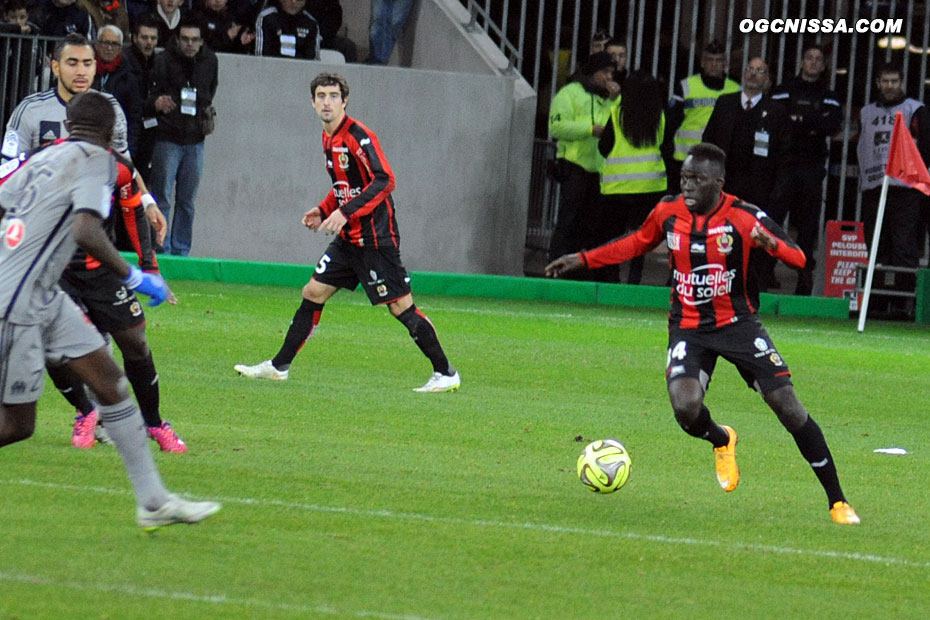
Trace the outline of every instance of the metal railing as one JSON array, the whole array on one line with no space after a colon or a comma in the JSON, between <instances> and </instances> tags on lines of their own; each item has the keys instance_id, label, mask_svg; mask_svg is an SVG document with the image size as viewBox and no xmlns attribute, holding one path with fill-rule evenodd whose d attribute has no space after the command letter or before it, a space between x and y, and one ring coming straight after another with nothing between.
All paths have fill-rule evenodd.
<instances>
[{"instance_id":1,"label":"metal railing","mask_svg":"<svg viewBox=\"0 0 930 620\"><path fill-rule=\"evenodd\" d=\"M3 34L0 38L0 84L4 88L0 94L0 120L4 129L13 110L20 100L31 93L49 88L50 78L49 61L54 46L59 39L38 36Z\"/></svg>"},{"instance_id":2,"label":"metal railing","mask_svg":"<svg viewBox=\"0 0 930 620\"><path fill-rule=\"evenodd\" d=\"M855 151L860 107L875 99L873 88L876 66L890 61L902 69L906 94L922 101L927 90L930 49L930 0L676 0L459 0L471 11L471 28L483 28L537 92L540 102L538 113L545 120L551 98L585 60L593 34L603 29L627 44L628 68L646 68L663 81L670 97L677 81L698 71L701 49L714 38L724 44L729 62L729 74L738 80L751 54L767 57L773 72L773 86L786 81L799 72L803 46L813 42L823 46L827 52L829 83L844 103L844 121L841 131L829 141L830 153L821 214L821 233L825 219L861 219L861 207ZM545 173L546 162L534 160L533 182L547 185L529 190L534 203L529 206L529 230L551 229L556 212L551 205L558 191ZM831 32L767 32L747 31L746 25L759 20L796 20L794 27L832 19ZM901 31L890 35L872 31L871 24L883 24L888 20L900 20ZM867 32L835 32L835 24L841 22L853 31L862 19L868 24ZM545 122L537 122L537 140L546 140Z\"/></svg>"}]
</instances>

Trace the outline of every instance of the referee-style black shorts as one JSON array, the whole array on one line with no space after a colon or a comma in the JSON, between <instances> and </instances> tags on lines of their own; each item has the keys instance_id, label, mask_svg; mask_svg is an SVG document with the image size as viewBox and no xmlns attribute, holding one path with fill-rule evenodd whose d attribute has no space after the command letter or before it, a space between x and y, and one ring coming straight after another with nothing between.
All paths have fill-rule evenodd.
<instances>
[{"instance_id":1,"label":"referee-style black shorts","mask_svg":"<svg viewBox=\"0 0 930 620\"><path fill-rule=\"evenodd\" d=\"M667 358L666 377L668 384L680 377L691 377L699 380L706 391L715 367L717 358L721 357L734 364L747 385L764 395L786 385L791 385L790 370L778 352L757 316L742 319L736 323L710 331L700 331L692 329L681 329L675 326L669 327L669 345Z\"/></svg>"},{"instance_id":2,"label":"referee-style black shorts","mask_svg":"<svg viewBox=\"0 0 930 620\"><path fill-rule=\"evenodd\" d=\"M398 248L388 248L382 249L357 247L339 237L330 244L318 263L312 277L321 283L354 291L358 284L362 285L372 305L390 303L410 293L410 278L401 261Z\"/></svg>"},{"instance_id":3,"label":"referee-style black shorts","mask_svg":"<svg viewBox=\"0 0 930 620\"><path fill-rule=\"evenodd\" d=\"M118 332L138 325L144 322L145 318L142 305L132 290L127 288L120 279L105 268L100 268L84 271L66 269L59 283L61 287L85 313L100 331L106 333Z\"/></svg>"}]
</instances>

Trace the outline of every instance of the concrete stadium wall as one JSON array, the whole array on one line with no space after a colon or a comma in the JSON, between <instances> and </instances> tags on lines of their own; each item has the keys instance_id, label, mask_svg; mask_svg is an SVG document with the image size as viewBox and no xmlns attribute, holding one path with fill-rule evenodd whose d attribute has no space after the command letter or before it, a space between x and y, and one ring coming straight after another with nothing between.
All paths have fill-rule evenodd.
<instances>
[{"instance_id":1,"label":"concrete stadium wall","mask_svg":"<svg viewBox=\"0 0 930 620\"><path fill-rule=\"evenodd\" d=\"M310 105L309 82L319 71L333 70L343 73L351 86L348 111L378 134L397 178L396 201L405 264L411 269L461 273L522 274L525 220L533 121L529 105L515 103L516 78L349 64L330 66L315 62L221 54L217 104L217 132L207 138L204 173L198 198L192 254L196 256L307 263L316 261L330 239L301 227L302 213L319 202L331 186L321 152L321 126Z\"/></svg>"}]
</instances>

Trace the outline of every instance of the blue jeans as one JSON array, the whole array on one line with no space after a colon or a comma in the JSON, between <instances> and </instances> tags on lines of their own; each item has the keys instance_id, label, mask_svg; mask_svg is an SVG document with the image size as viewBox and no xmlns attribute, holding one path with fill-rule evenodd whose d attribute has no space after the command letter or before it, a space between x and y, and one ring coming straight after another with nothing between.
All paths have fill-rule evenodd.
<instances>
[{"instance_id":1,"label":"blue jeans","mask_svg":"<svg viewBox=\"0 0 930 620\"><path fill-rule=\"evenodd\" d=\"M195 202L203 167L204 142L190 145L181 145L166 141L157 141L152 154L150 178L150 189L169 224L169 232L163 245L164 251L171 254L187 256L190 252L195 211ZM172 205L176 207L173 220L171 216Z\"/></svg>"},{"instance_id":2,"label":"blue jeans","mask_svg":"<svg viewBox=\"0 0 930 620\"><path fill-rule=\"evenodd\" d=\"M394 45L402 33L405 24L415 0L371 0L371 19L369 37L370 46L367 63L372 64L385 64L389 62Z\"/></svg>"}]
</instances>

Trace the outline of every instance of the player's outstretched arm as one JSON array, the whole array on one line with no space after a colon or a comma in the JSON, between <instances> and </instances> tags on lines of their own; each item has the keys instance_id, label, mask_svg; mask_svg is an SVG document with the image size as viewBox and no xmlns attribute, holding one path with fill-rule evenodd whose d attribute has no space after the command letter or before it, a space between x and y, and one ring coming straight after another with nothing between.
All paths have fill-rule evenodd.
<instances>
[{"instance_id":1,"label":"player's outstretched arm","mask_svg":"<svg viewBox=\"0 0 930 620\"><path fill-rule=\"evenodd\" d=\"M562 256L548 264L545 269L545 273L547 277L558 278L564 273L582 268L584 264L578 253L570 253Z\"/></svg>"}]
</instances>

